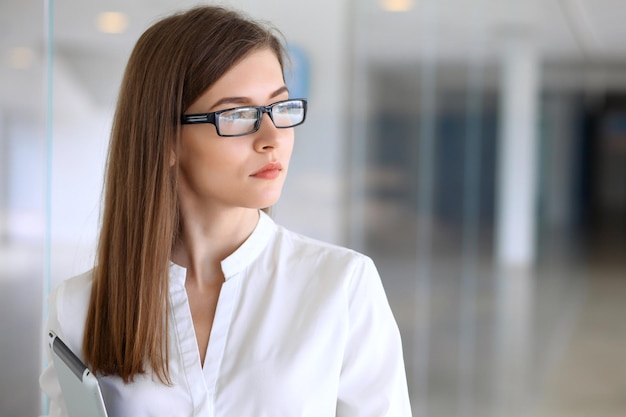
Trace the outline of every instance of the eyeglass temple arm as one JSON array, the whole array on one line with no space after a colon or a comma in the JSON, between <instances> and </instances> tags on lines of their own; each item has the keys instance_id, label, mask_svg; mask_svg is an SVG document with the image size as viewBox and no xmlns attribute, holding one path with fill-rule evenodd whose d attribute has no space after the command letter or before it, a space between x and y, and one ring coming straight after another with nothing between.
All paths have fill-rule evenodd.
<instances>
[{"instance_id":1,"label":"eyeglass temple arm","mask_svg":"<svg viewBox=\"0 0 626 417\"><path fill-rule=\"evenodd\" d=\"M201 114L183 115L181 119L181 124L203 124L208 123L215 124L215 113L205 113Z\"/></svg>"}]
</instances>

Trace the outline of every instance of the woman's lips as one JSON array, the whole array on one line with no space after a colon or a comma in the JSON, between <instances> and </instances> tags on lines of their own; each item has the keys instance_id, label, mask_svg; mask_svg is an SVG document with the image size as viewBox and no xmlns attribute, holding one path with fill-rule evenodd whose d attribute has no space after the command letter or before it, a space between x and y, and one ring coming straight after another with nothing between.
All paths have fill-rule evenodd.
<instances>
[{"instance_id":1,"label":"woman's lips","mask_svg":"<svg viewBox=\"0 0 626 417\"><path fill-rule=\"evenodd\" d=\"M273 162L267 164L261 168L251 175L251 177L262 179L273 179L277 178L282 170L282 165L278 162Z\"/></svg>"}]
</instances>

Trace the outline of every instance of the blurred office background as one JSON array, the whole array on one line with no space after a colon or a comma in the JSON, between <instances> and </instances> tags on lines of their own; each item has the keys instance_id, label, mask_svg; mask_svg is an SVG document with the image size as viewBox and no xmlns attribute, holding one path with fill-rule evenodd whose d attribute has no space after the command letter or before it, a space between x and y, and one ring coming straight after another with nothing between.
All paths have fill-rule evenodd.
<instances>
[{"instance_id":1,"label":"blurred office background","mask_svg":"<svg viewBox=\"0 0 626 417\"><path fill-rule=\"evenodd\" d=\"M310 117L297 131L297 144L283 198L274 212L278 221L291 229L365 252L376 261L402 333L414 415L420 417L616 417L626 415L626 94L626 5L620 0L323 0L314 1L240 0L225 3L273 23L287 36L296 66L293 89L310 98ZM111 118L125 62L138 36L157 18L197 2L168 0L106 1L0 1L0 334L0 416L38 416L43 403L37 381L41 367L46 294L56 283L91 267L97 231L103 172Z\"/></svg>"}]
</instances>

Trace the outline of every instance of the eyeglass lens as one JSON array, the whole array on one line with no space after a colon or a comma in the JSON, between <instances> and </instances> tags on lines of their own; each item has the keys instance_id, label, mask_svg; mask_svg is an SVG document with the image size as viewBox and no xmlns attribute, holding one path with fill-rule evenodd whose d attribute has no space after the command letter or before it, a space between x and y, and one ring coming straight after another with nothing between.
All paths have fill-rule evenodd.
<instances>
[{"instance_id":1,"label":"eyeglass lens","mask_svg":"<svg viewBox=\"0 0 626 417\"><path fill-rule=\"evenodd\" d=\"M217 123L220 135L241 135L255 131L258 127L263 113L262 110L256 107L242 107L222 112L219 114ZM275 126L279 128L286 128L294 126L302 122L304 118L304 103L300 100L280 102L270 107L271 118Z\"/></svg>"}]
</instances>

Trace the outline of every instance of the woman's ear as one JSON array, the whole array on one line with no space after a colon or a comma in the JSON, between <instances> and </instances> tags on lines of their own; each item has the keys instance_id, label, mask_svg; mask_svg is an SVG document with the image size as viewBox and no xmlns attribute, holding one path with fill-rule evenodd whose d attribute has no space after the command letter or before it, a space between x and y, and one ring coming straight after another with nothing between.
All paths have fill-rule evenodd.
<instances>
[{"instance_id":1,"label":"woman's ear","mask_svg":"<svg viewBox=\"0 0 626 417\"><path fill-rule=\"evenodd\" d=\"M171 149L170 154L169 167L172 168L176 163L176 155L173 149L172 151Z\"/></svg>"}]
</instances>

